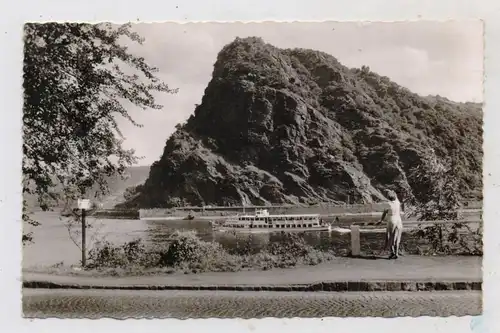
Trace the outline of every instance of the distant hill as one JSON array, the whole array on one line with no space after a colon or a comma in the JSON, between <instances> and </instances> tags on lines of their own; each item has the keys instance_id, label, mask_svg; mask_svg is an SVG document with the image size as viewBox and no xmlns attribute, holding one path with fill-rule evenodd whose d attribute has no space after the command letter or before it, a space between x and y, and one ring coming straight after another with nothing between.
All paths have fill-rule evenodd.
<instances>
[{"instance_id":1,"label":"distant hill","mask_svg":"<svg viewBox=\"0 0 500 333\"><path fill-rule=\"evenodd\" d=\"M151 208L185 205L226 205L283 203L340 202L370 203L383 199L383 189L394 189L403 198L428 185L412 177L416 165L429 170L432 160L455 163L460 195L480 199L482 186L482 104L457 103L439 96L420 96L364 66L360 69L345 67L329 54L307 49L279 49L258 38L243 38L238 38L220 51L202 101L185 124L179 124L175 133L168 139L161 159L153 164L147 180L123 206Z\"/></svg>"},{"instance_id":2,"label":"distant hill","mask_svg":"<svg viewBox=\"0 0 500 333\"><path fill-rule=\"evenodd\" d=\"M102 208L111 209L118 203L125 201L124 194L128 188L137 186L145 182L149 174L150 166L135 166L127 169L126 172L127 177L123 179L119 176L108 178L109 194L105 197L96 199L95 196L96 190L90 190L87 196L93 200L101 204ZM36 200L36 197L31 195L26 195L24 199L28 202L28 207L33 210L37 210L39 207ZM60 204L55 206L62 209L64 204Z\"/></svg>"},{"instance_id":3,"label":"distant hill","mask_svg":"<svg viewBox=\"0 0 500 333\"><path fill-rule=\"evenodd\" d=\"M137 167L132 167L127 169L128 179L123 180L118 177L113 178L109 183L110 189L110 194L104 198L101 202L104 208L108 209L112 208L117 204L125 201L124 194L128 188L135 187L139 185L144 183L148 177L150 169L150 166L139 166Z\"/></svg>"}]
</instances>

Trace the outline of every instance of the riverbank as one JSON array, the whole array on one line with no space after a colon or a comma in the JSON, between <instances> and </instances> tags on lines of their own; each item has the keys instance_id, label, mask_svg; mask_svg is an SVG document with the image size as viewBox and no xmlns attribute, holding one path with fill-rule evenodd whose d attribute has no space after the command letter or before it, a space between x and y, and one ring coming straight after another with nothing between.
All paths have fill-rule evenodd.
<instances>
[{"instance_id":1,"label":"riverbank","mask_svg":"<svg viewBox=\"0 0 500 333\"><path fill-rule=\"evenodd\" d=\"M267 270L298 266L302 264L311 265L321 264L337 257L349 257L351 246L351 237L348 231L343 229L329 233L283 233L265 234L215 233L205 224L194 221L154 222L130 220L112 220L100 221L89 219L88 223L92 225L87 235L88 243L87 268L95 268L114 276L139 275L148 269L151 273L176 271L188 274L206 272L261 270ZM35 243L23 247L23 268L42 267L71 267L80 263L80 251L70 238L63 221L55 221L49 214L40 227L34 228ZM404 231L401 251L407 255L482 255L481 234L474 231L464 230L464 234L445 229L442 235L443 243L434 243L436 232L430 229ZM360 236L361 253L368 256L380 254L384 241L384 234L378 230L384 228L376 227L368 232L362 232Z\"/></svg>"},{"instance_id":2,"label":"riverbank","mask_svg":"<svg viewBox=\"0 0 500 333\"><path fill-rule=\"evenodd\" d=\"M221 211L214 210L200 211L175 210L173 211L164 209L138 210L110 209L105 210L97 210L90 213L90 216L101 219L126 219L150 221L190 220L194 219L202 221L210 221L228 218L228 217L243 213L243 211L232 209ZM320 218L329 221L334 220L347 223L354 220L378 220L382 215L382 210L364 211L356 211L356 209L345 207L340 207L336 208L336 212L332 212L327 209L322 209L306 207L296 207L292 208L273 209L270 213L281 214L319 214ZM463 217L473 217L480 218L481 209L464 209L462 212Z\"/></svg>"},{"instance_id":3,"label":"riverbank","mask_svg":"<svg viewBox=\"0 0 500 333\"><path fill-rule=\"evenodd\" d=\"M482 284L481 257L442 256L438 257L405 256L395 260L388 260L384 257L373 256L364 258L335 258L328 262L314 266L302 265L292 268L267 270L269 271L253 270L234 272L211 272L195 274L183 274L179 272L156 271L140 275L115 277L93 271L83 271L62 269L43 272L43 269L23 271L23 287L28 288L112 289L155 290L228 290L321 291L393 291L406 290L410 291L427 290L480 290Z\"/></svg>"},{"instance_id":4,"label":"riverbank","mask_svg":"<svg viewBox=\"0 0 500 333\"><path fill-rule=\"evenodd\" d=\"M380 203L372 204L340 205L334 205L324 204L308 206L299 206L289 205L238 207L187 207L173 208L139 209L139 214L141 220L158 220L181 219L191 216L196 219L217 219L224 218L238 214L250 213L251 214L257 209L267 209L270 214L319 214L322 218L363 217L380 217L384 209L384 205ZM474 216L479 217L482 210L481 205L472 205L470 206L464 206L461 210L462 214L467 217Z\"/></svg>"}]
</instances>

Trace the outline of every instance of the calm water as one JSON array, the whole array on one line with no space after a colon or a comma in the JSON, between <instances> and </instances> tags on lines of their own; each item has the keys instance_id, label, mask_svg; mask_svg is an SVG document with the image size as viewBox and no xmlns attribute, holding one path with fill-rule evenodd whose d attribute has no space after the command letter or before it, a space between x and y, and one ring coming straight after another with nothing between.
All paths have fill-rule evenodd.
<instances>
[{"instance_id":1,"label":"calm water","mask_svg":"<svg viewBox=\"0 0 500 333\"><path fill-rule=\"evenodd\" d=\"M220 233L213 233L207 221L154 221L97 219L89 218L88 222L94 226L87 233L87 243L89 248L100 240L106 240L115 244L121 244L135 239L140 238L148 244L162 243L174 230L195 230L200 238L207 241L217 241L230 249L233 239L230 234ZM33 231L35 243L25 247L23 251L23 267L31 267L41 265L51 265L62 262L66 265L77 264L80 258L80 251L74 244L69 236L68 229L65 225L66 218L59 217L58 213L35 213L35 218L43 224L26 231ZM304 234L305 240L312 245L325 249L331 249L340 255L345 255L350 248L350 233L309 232ZM384 233L361 233L361 250L366 253L378 253L384 244ZM418 243L416 239L412 239L409 234L403 234L403 248L414 252ZM254 244L256 247L263 246L268 238L269 234L261 234L258 238L263 238L263 242ZM73 230L79 230L80 226L76 225Z\"/></svg>"}]
</instances>

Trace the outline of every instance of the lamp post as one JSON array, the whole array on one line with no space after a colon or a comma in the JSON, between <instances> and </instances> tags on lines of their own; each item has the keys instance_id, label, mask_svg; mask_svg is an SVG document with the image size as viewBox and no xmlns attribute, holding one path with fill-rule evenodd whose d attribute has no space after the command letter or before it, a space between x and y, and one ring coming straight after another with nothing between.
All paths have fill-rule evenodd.
<instances>
[{"instance_id":1,"label":"lamp post","mask_svg":"<svg viewBox=\"0 0 500 333\"><path fill-rule=\"evenodd\" d=\"M82 250L81 257L82 267L86 267L86 215L86 211L90 209L91 204L89 199L79 199L78 202L78 209L81 209L82 227L82 241L81 252Z\"/></svg>"}]
</instances>

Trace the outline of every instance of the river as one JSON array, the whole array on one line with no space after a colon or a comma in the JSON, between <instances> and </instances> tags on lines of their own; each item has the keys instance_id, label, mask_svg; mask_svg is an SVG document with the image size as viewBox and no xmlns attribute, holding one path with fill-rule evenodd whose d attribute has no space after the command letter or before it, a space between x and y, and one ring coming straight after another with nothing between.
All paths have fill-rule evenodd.
<instances>
[{"instance_id":1,"label":"river","mask_svg":"<svg viewBox=\"0 0 500 333\"><path fill-rule=\"evenodd\" d=\"M96 219L91 217L86 220L93 227L87 231L87 240L88 248L94 246L96 242L106 240L115 244L122 244L129 241L140 238L147 244L157 244L163 242L174 230L194 230L201 239L208 241L218 241L226 247L231 247L231 239L221 234L213 233L207 220L198 220L186 221L182 220L170 221L152 221L113 219ZM69 219L60 217L57 212L39 212L34 214L34 219L40 222L40 226L26 228L27 232L33 232L34 243L25 246L23 250L23 268L42 266L48 266L62 263L66 265L78 264L80 257L80 251L70 238L66 224ZM325 249L331 249L341 256L347 254L350 246L350 234L346 233L311 232L303 235L307 242ZM378 253L383 245L383 233L361 233L361 251L368 254ZM402 248L414 254L418 245L423 245L422 241L415 238L408 233L403 233ZM80 237L74 232L80 230L81 226L77 224L72 228L72 236Z\"/></svg>"}]
</instances>

